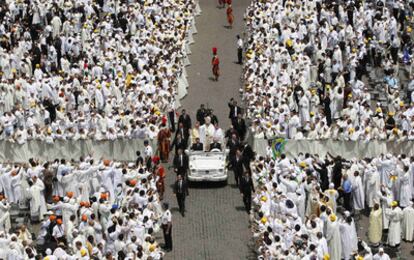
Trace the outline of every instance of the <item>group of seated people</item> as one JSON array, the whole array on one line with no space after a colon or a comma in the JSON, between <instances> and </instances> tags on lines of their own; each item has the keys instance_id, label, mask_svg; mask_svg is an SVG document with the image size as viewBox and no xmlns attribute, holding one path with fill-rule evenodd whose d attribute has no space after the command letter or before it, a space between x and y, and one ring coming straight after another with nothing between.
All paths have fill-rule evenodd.
<instances>
[{"instance_id":1,"label":"group of seated people","mask_svg":"<svg viewBox=\"0 0 414 260\"><path fill-rule=\"evenodd\" d=\"M204 151L204 148L203 143L200 142L200 138L197 137L194 143L192 143L191 148L192 151ZM221 151L222 149L222 143L218 142L218 140L217 139L213 139L213 141L209 146L209 151L214 151L218 150Z\"/></svg>"}]
</instances>

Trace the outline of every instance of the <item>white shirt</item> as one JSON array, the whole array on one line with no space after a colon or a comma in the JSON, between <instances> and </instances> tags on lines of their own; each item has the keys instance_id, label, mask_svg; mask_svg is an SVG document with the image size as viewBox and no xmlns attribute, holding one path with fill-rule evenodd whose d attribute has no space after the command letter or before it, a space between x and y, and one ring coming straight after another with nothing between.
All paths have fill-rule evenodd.
<instances>
[{"instance_id":1,"label":"white shirt","mask_svg":"<svg viewBox=\"0 0 414 260\"><path fill-rule=\"evenodd\" d=\"M163 214L162 217L161 222L164 226L165 225L171 222L172 220L172 216L170 210L166 210Z\"/></svg>"},{"instance_id":2,"label":"white shirt","mask_svg":"<svg viewBox=\"0 0 414 260\"><path fill-rule=\"evenodd\" d=\"M237 47L241 49L243 48L243 41L240 37L237 42Z\"/></svg>"},{"instance_id":3,"label":"white shirt","mask_svg":"<svg viewBox=\"0 0 414 260\"><path fill-rule=\"evenodd\" d=\"M145 147L144 152L144 156L147 157L152 157L153 153L153 151L152 147L148 145L148 146Z\"/></svg>"},{"instance_id":4,"label":"white shirt","mask_svg":"<svg viewBox=\"0 0 414 260\"><path fill-rule=\"evenodd\" d=\"M53 229L52 236L56 238L60 238L64 236L65 235L64 230L64 229L63 225L56 225Z\"/></svg>"}]
</instances>

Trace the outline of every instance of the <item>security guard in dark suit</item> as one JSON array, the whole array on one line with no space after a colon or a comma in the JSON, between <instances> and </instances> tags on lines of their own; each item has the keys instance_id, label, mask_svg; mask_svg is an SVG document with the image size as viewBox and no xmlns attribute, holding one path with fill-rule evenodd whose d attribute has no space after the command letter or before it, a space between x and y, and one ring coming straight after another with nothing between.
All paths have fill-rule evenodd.
<instances>
[{"instance_id":1,"label":"security guard in dark suit","mask_svg":"<svg viewBox=\"0 0 414 260\"><path fill-rule=\"evenodd\" d=\"M191 150L196 151L203 151L203 145L200 141L200 138L197 137L196 140L196 142L192 144L191 149Z\"/></svg>"}]
</instances>

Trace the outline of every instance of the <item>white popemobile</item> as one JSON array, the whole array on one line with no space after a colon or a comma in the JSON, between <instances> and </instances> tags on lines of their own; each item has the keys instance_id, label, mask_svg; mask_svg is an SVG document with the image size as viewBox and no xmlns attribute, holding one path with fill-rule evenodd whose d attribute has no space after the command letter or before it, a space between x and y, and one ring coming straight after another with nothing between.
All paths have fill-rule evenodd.
<instances>
[{"instance_id":1,"label":"white popemobile","mask_svg":"<svg viewBox=\"0 0 414 260\"><path fill-rule=\"evenodd\" d=\"M209 152L201 151L190 151L186 150L186 152L189 157L189 163L188 180L194 182L208 181L217 182L227 182L227 177L228 177L226 164L226 160L228 152L228 148L223 151L219 149L213 149Z\"/></svg>"}]
</instances>

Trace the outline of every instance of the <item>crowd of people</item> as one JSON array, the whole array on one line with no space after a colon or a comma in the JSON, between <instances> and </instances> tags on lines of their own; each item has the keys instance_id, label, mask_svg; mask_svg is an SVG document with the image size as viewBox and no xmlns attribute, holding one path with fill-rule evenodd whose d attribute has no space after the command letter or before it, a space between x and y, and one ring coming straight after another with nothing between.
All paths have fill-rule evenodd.
<instances>
[{"instance_id":1,"label":"crowd of people","mask_svg":"<svg viewBox=\"0 0 414 260\"><path fill-rule=\"evenodd\" d=\"M412 105L414 91L414 81L411 74L412 38L412 15L414 6L412 1L316 1L312 0L304 1L275 0L273 1L252 1L245 14L246 26L244 49L245 53L243 79L245 85L241 90L247 109L247 116L252 122L251 129L256 138L266 138L281 137L291 139L379 140L414 140L414 109ZM373 96L377 90L385 101Z\"/></svg>"},{"instance_id":2,"label":"crowd of people","mask_svg":"<svg viewBox=\"0 0 414 260\"><path fill-rule=\"evenodd\" d=\"M54 139L73 140L81 139L112 140L119 138L155 138L161 124L174 125L174 110L177 106L178 85L182 80L188 45L192 39L191 34L195 32L194 17L201 12L198 3L192 0L170 1L94 1L49 1L8 0L0 2L0 139L20 143L35 139L53 142Z\"/></svg>"},{"instance_id":3,"label":"crowd of people","mask_svg":"<svg viewBox=\"0 0 414 260\"><path fill-rule=\"evenodd\" d=\"M265 259L390 259L383 247L398 248L403 241L412 242L414 238L414 211L412 199L414 192L413 178L414 174L414 158L409 158L403 154L398 156L382 155L377 158L368 158L361 160L346 160L339 156L335 157L328 155L322 159L318 155L300 154L296 159L288 159L283 153L280 158L273 159L269 156L258 156L252 164L252 178L255 186L252 209L253 223L252 227L260 256ZM361 240L363 235L358 233L357 226L362 226L358 221L368 208L369 216L366 241Z\"/></svg>"},{"instance_id":4,"label":"crowd of people","mask_svg":"<svg viewBox=\"0 0 414 260\"><path fill-rule=\"evenodd\" d=\"M49 162L39 162L32 159L27 164L1 165L0 170L1 174L0 217L0 238L2 245L0 249L0 258L5 259L162 259L164 254L154 235L161 229L165 229L171 226L171 214L168 209L168 204L161 205L160 190L165 173L158 157L152 156L150 162L145 162L145 158L139 156L136 163L123 163L106 160L95 161L90 157L80 158L79 162L60 160ZM40 223L39 231L29 230L27 223L16 228L11 227L10 208L23 208L30 208L30 223ZM172 242L165 244L167 250L172 250Z\"/></svg>"}]
</instances>

